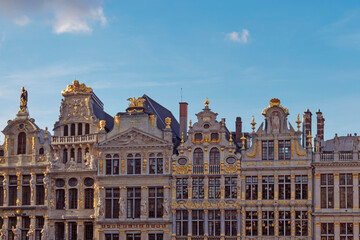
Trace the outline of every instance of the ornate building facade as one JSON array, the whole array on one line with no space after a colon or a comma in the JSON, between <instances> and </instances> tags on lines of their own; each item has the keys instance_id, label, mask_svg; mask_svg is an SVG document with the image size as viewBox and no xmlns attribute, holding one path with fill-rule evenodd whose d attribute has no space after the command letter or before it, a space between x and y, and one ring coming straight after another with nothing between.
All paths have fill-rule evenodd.
<instances>
[{"instance_id":1,"label":"ornate building facade","mask_svg":"<svg viewBox=\"0 0 360 240\"><path fill-rule=\"evenodd\" d=\"M302 122L299 114L295 130L288 120L289 110L281 105L279 99L272 99L269 106L263 110L264 120L257 129L255 119L251 122L252 132L243 132L241 118L236 118L235 133L230 132L224 118L218 121L217 114L209 108L210 101L206 99L204 109L196 114L197 120L194 124L187 122L187 103L180 103L179 123L171 112L148 96L128 98L129 107L113 117L105 112L103 104L90 87L75 81L62 92L59 120L54 124L52 137L47 128L41 130L29 115L27 90L21 91L20 108L15 118L9 121L3 132L5 138L0 150L0 239L87 240L97 239L106 240L201 240L280 239L359 239L359 172L359 139L356 135L338 136L329 140L324 140L324 119L320 111L316 112L317 134L312 142L312 113L308 110L304 113Z\"/></svg>"}]
</instances>

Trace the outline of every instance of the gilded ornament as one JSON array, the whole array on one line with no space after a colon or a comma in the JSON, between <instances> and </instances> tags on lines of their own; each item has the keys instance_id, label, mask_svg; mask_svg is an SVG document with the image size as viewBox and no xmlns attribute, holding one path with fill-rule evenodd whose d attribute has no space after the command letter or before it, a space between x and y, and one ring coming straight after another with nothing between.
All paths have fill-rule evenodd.
<instances>
[{"instance_id":1,"label":"gilded ornament","mask_svg":"<svg viewBox=\"0 0 360 240\"><path fill-rule=\"evenodd\" d=\"M125 160L123 157L121 160L121 172L124 173L125 173Z\"/></svg>"},{"instance_id":2,"label":"gilded ornament","mask_svg":"<svg viewBox=\"0 0 360 240\"><path fill-rule=\"evenodd\" d=\"M207 97L206 98L205 102L204 100L205 107L209 107L208 106L210 103Z\"/></svg>"},{"instance_id":3,"label":"gilded ornament","mask_svg":"<svg viewBox=\"0 0 360 240\"><path fill-rule=\"evenodd\" d=\"M190 119L189 124L189 128L193 127L192 126L192 121Z\"/></svg>"},{"instance_id":4,"label":"gilded ornament","mask_svg":"<svg viewBox=\"0 0 360 240\"><path fill-rule=\"evenodd\" d=\"M252 129L252 133L255 133L255 127L256 123L254 118L254 114L252 117L252 123L251 121Z\"/></svg>"},{"instance_id":5,"label":"gilded ornament","mask_svg":"<svg viewBox=\"0 0 360 240\"><path fill-rule=\"evenodd\" d=\"M62 90L62 92L61 92L63 96L70 94L70 93L75 94L80 93L78 92L90 93L92 92L92 88L88 87L83 83L79 84L78 80L74 80L72 85L68 85L66 89Z\"/></svg>"},{"instance_id":6,"label":"gilded ornament","mask_svg":"<svg viewBox=\"0 0 360 240\"><path fill-rule=\"evenodd\" d=\"M188 167L186 166L177 166L176 169L177 174L187 174L188 170Z\"/></svg>"},{"instance_id":7,"label":"gilded ornament","mask_svg":"<svg viewBox=\"0 0 360 240\"><path fill-rule=\"evenodd\" d=\"M169 117L165 118L165 120L166 128L170 128L171 120L171 119L172 118Z\"/></svg>"},{"instance_id":8,"label":"gilded ornament","mask_svg":"<svg viewBox=\"0 0 360 240\"><path fill-rule=\"evenodd\" d=\"M312 147L311 140L312 138L310 130L309 133L307 137L306 136L308 143L308 147L311 148Z\"/></svg>"},{"instance_id":9,"label":"gilded ornament","mask_svg":"<svg viewBox=\"0 0 360 240\"><path fill-rule=\"evenodd\" d=\"M225 168L225 172L228 173L236 173L237 171L237 166L235 165L226 165Z\"/></svg>"},{"instance_id":10,"label":"gilded ornament","mask_svg":"<svg viewBox=\"0 0 360 240\"><path fill-rule=\"evenodd\" d=\"M303 152L300 152L299 148L299 144L297 140L296 143L296 152L298 156L306 156L306 152L302 153Z\"/></svg>"},{"instance_id":11,"label":"gilded ornament","mask_svg":"<svg viewBox=\"0 0 360 240\"><path fill-rule=\"evenodd\" d=\"M254 145L254 149L252 153L247 152L246 155L247 157L254 158L256 154L257 144L255 141Z\"/></svg>"},{"instance_id":12,"label":"gilded ornament","mask_svg":"<svg viewBox=\"0 0 360 240\"><path fill-rule=\"evenodd\" d=\"M105 130L106 122L105 120L100 120L99 125L100 131Z\"/></svg>"},{"instance_id":13,"label":"gilded ornament","mask_svg":"<svg viewBox=\"0 0 360 240\"><path fill-rule=\"evenodd\" d=\"M135 112L133 111L140 113L138 112L143 112L143 103L147 100L144 98L140 97L136 99L134 96L133 98L129 98L126 100L130 101L129 106L127 110L128 114L129 113Z\"/></svg>"},{"instance_id":14,"label":"gilded ornament","mask_svg":"<svg viewBox=\"0 0 360 240\"><path fill-rule=\"evenodd\" d=\"M242 143L242 148L240 148L244 150L245 148L245 144L246 138L244 137L244 133L242 133L242 137L240 138Z\"/></svg>"},{"instance_id":15,"label":"gilded ornament","mask_svg":"<svg viewBox=\"0 0 360 240\"><path fill-rule=\"evenodd\" d=\"M9 151L8 150L9 142L8 141L8 137L6 137L5 140L5 152Z\"/></svg>"},{"instance_id":16,"label":"gilded ornament","mask_svg":"<svg viewBox=\"0 0 360 240\"><path fill-rule=\"evenodd\" d=\"M32 137L32 148L34 151L35 147L35 137Z\"/></svg>"},{"instance_id":17,"label":"gilded ornament","mask_svg":"<svg viewBox=\"0 0 360 240\"><path fill-rule=\"evenodd\" d=\"M143 158L143 173L146 173L147 163L147 159L145 158Z\"/></svg>"},{"instance_id":18,"label":"gilded ornament","mask_svg":"<svg viewBox=\"0 0 360 240\"><path fill-rule=\"evenodd\" d=\"M103 160L101 157L99 160L99 171L101 175L103 172Z\"/></svg>"},{"instance_id":19,"label":"gilded ornament","mask_svg":"<svg viewBox=\"0 0 360 240\"><path fill-rule=\"evenodd\" d=\"M114 121L116 125L117 129L118 132L120 128L120 117L116 115L114 118Z\"/></svg>"},{"instance_id":20,"label":"gilded ornament","mask_svg":"<svg viewBox=\"0 0 360 240\"><path fill-rule=\"evenodd\" d=\"M22 87L22 90L20 98L20 107L19 112L26 112L28 99L28 94L24 87Z\"/></svg>"},{"instance_id":21,"label":"gilded ornament","mask_svg":"<svg viewBox=\"0 0 360 240\"><path fill-rule=\"evenodd\" d=\"M263 110L262 114L265 115L266 115L267 111L271 108L273 107L277 107L281 108L284 112L284 113L288 115L289 113L288 109L283 107L283 106L280 105L280 100L276 98L274 98L270 100L270 106L269 106Z\"/></svg>"},{"instance_id":22,"label":"gilded ornament","mask_svg":"<svg viewBox=\"0 0 360 240\"><path fill-rule=\"evenodd\" d=\"M275 140L274 143L274 156L275 158L278 157L278 140Z\"/></svg>"},{"instance_id":23,"label":"gilded ornament","mask_svg":"<svg viewBox=\"0 0 360 240\"><path fill-rule=\"evenodd\" d=\"M151 126L151 130L155 129L154 128L155 115L149 115L150 122Z\"/></svg>"},{"instance_id":24,"label":"gilded ornament","mask_svg":"<svg viewBox=\"0 0 360 240\"><path fill-rule=\"evenodd\" d=\"M232 132L230 131L229 145L232 146L233 142L232 136Z\"/></svg>"},{"instance_id":25,"label":"gilded ornament","mask_svg":"<svg viewBox=\"0 0 360 240\"><path fill-rule=\"evenodd\" d=\"M300 132L300 127L302 126L300 126L302 122L300 119L300 114L298 114L296 123L297 123L298 132Z\"/></svg>"}]
</instances>

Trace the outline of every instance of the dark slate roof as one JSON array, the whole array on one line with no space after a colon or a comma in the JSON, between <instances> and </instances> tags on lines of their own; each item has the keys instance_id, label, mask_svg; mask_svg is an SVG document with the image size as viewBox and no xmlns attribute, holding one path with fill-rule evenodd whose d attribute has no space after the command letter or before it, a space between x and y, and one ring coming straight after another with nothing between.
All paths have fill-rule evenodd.
<instances>
[{"instance_id":1,"label":"dark slate roof","mask_svg":"<svg viewBox=\"0 0 360 240\"><path fill-rule=\"evenodd\" d=\"M340 136L339 138L338 136L339 142L339 149L338 149L340 152L345 151L351 152L353 151L354 143L354 136ZM321 145L322 147L322 151L325 152L333 152L334 150L334 139L329 139L331 140L322 141Z\"/></svg>"},{"instance_id":2,"label":"dark slate roof","mask_svg":"<svg viewBox=\"0 0 360 240\"><path fill-rule=\"evenodd\" d=\"M165 118L170 117L171 119L171 124L170 126L172 131L176 136L176 137L180 139L179 130L179 123L170 111L161 105L145 94L142 97L146 99L146 100L143 105L144 108L146 113L151 113L155 115L157 115L157 125L161 130L165 129L166 126L165 122Z\"/></svg>"},{"instance_id":3,"label":"dark slate roof","mask_svg":"<svg viewBox=\"0 0 360 240\"><path fill-rule=\"evenodd\" d=\"M93 110L96 117L101 120L105 120L106 121L106 125L105 128L107 131L108 132L112 130L114 125L114 121L113 117L104 111L102 102L100 101L94 93L92 93L93 103Z\"/></svg>"},{"instance_id":4,"label":"dark slate roof","mask_svg":"<svg viewBox=\"0 0 360 240\"><path fill-rule=\"evenodd\" d=\"M45 142L45 130L41 130L41 132L39 134L39 142L42 144L46 143ZM48 142L50 145L51 141L51 134L52 133L48 132Z\"/></svg>"}]
</instances>

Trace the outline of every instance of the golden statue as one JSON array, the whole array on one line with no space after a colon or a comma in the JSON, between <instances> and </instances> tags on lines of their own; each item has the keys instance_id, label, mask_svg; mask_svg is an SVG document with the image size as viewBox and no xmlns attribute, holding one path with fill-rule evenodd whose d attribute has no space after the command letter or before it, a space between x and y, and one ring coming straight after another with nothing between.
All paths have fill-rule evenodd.
<instances>
[{"instance_id":1,"label":"golden statue","mask_svg":"<svg viewBox=\"0 0 360 240\"><path fill-rule=\"evenodd\" d=\"M62 90L62 95L67 95L65 94L72 93L77 94L79 92L83 92L90 93L92 92L92 88L88 87L83 83L79 84L79 82L78 80L74 80L72 85L68 85L66 89Z\"/></svg>"},{"instance_id":2,"label":"golden statue","mask_svg":"<svg viewBox=\"0 0 360 240\"><path fill-rule=\"evenodd\" d=\"M209 107L208 106L210 103L207 97L206 98L205 102L204 100L205 107Z\"/></svg>"},{"instance_id":3,"label":"golden statue","mask_svg":"<svg viewBox=\"0 0 360 240\"><path fill-rule=\"evenodd\" d=\"M106 122L105 120L100 120L99 124L100 130L101 132L101 130L105 130Z\"/></svg>"},{"instance_id":4,"label":"golden statue","mask_svg":"<svg viewBox=\"0 0 360 240\"><path fill-rule=\"evenodd\" d=\"M171 123L171 119L172 118L169 117L165 118L165 120L166 128L170 128Z\"/></svg>"},{"instance_id":5,"label":"golden statue","mask_svg":"<svg viewBox=\"0 0 360 240\"><path fill-rule=\"evenodd\" d=\"M137 100L134 96L133 98L129 98L126 100L130 101L129 106L129 108L136 107L143 107L143 102L144 102L147 100L141 97L137 98Z\"/></svg>"},{"instance_id":6,"label":"golden statue","mask_svg":"<svg viewBox=\"0 0 360 240\"><path fill-rule=\"evenodd\" d=\"M22 87L22 90L20 98L20 112L26 112L27 107L28 95L28 94L24 87Z\"/></svg>"}]
</instances>

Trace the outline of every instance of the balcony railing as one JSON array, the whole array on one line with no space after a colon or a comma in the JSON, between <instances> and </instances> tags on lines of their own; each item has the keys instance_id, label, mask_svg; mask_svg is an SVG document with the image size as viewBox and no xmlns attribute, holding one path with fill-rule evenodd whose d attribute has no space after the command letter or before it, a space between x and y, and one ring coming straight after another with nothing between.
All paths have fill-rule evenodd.
<instances>
[{"instance_id":1,"label":"balcony railing","mask_svg":"<svg viewBox=\"0 0 360 240\"><path fill-rule=\"evenodd\" d=\"M73 136L52 136L51 139L51 143L54 144L66 144L85 143L93 143L97 142L97 135L95 134L87 134L89 135Z\"/></svg>"},{"instance_id":2,"label":"balcony railing","mask_svg":"<svg viewBox=\"0 0 360 240\"><path fill-rule=\"evenodd\" d=\"M204 174L204 165L193 165L193 174Z\"/></svg>"},{"instance_id":3,"label":"balcony railing","mask_svg":"<svg viewBox=\"0 0 360 240\"><path fill-rule=\"evenodd\" d=\"M353 153L351 152L340 152L339 155L339 160L342 161L351 161L353 158Z\"/></svg>"},{"instance_id":4,"label":"balcony railing","mask_svg":"<svg viewBox=\"0 0 360 240\"><path fill-rule=\"evenodd\" d=\"M334 159L334 154L332 153L321 153L320 156L320 161L333 161Z\"/></svg>"},{"instance_id":5,"label":"balcony railing","mask_svg":"<svg viewBox=\"0 0 360 240\"><path fill-rule=\"evenodd\" d=\"M220 165L209 165L209 173L212 174L220 174Z\"/></svg>"}]
</instances>

